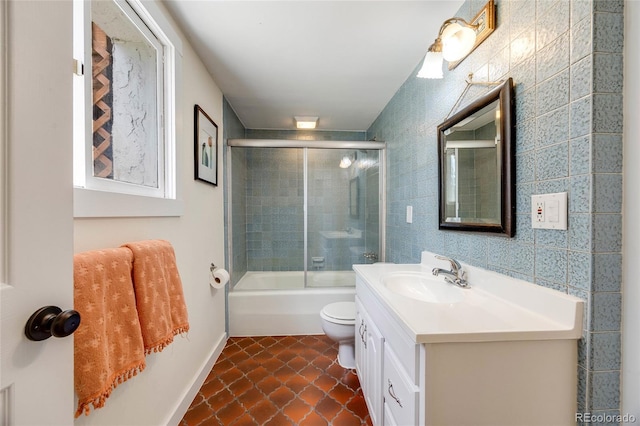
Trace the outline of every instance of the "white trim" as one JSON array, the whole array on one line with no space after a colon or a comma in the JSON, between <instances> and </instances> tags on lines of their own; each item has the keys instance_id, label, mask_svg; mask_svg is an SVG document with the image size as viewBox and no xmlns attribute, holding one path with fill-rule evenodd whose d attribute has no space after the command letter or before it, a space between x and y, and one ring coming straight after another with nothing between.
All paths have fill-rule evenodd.
<instances>
[{"instance_id":1,"label":"white trim","mask_svg":"<svg viewBox=\"0 0 640 426\"><path fill-rule=\"evenodd\" d=\"M180 422L197 394L224 348L226 344L228 337L227 333L223 333L214 346L209 356L205 361L189 387L185 392L182 398L167 421L165 423L166 425L177 426Z\"/></svg>"},{"instance_id":2,"label":"white trim","mask_svg":"<svg viewBox=\"0 0 640 426\"><path fill-rule=\"evenodd\" d=\"M7 234L8 226L8 205L7 196L8 192L7 188L8 182L7 146L8 138L8 110L7 106L8 102L8 48L7 2L5 1L0 1L0 284L7 281L8 249L8 238Z\"/></svg>"},{"instance_id":3,"label":"white trim","mask_svg":"<svg viewBox=\"0 0 640 426\"><path fill-rule=\"evenodd\" d=\"M181 38L171 22L167 19L165 11L153 0L126 0L131 7L146 24L155 35L164 42L165 49L164 60L164 112L168 118L160 121L167 128L163 129L165 137L169 139L164 145L164 151L165 198L177 198L178 179L177 162L177 130L179 118L178 113L179 96L180 91L178 86L181 82L182 72L183 42Z\"/></svg>"},{"instance_id":4,"label":"white trim","mask_svg":"<svg viewBox=\"0 0 640 426\"><path fill-rule=\"evenodd\" d=\"M90 9L83 0L74 0L73 7L73 58L82 64L83 74L74 73L73 78L73 134L74 138L73 153L73 179L74 185L84 187L85 183L85 169L88 167L85 140L89 140L91 136L91 111L90 107L91 101L91 90L90 79L83 76L91 69L85 63L87 58L91 57L91 52L87 52L87 45L92 44L89 38L90 30ZM82 144L78 139L82 138Z\"/></svg>"},{"instance_id":5,"label":"white trim","mask_svg":"<svg viewBox=\"0 0 640 426\"><path fill-rule=\"evenodd\" d=\"M143 0L127 0L128 3L145 22L149 20L155 21L155 25L150 30L159 32L163 37L169 40L176 50L175 53L181 57L183 56L183 46L181 38L175 30L170 22L166 17L162 9L157 5L155 1Z\"/></svg>"},{"instance_id":6,"label":"white trim","mask_svg":"<svg viewBox=\"0 0 640 426\"><path fill-rule=\"evenodd\" d=\"M78 218L117 217L172 217L184 215L184 202L180 199L170 199L118 193L81 188L74 188L74 217Z\"/></svg>"}]
</instances>

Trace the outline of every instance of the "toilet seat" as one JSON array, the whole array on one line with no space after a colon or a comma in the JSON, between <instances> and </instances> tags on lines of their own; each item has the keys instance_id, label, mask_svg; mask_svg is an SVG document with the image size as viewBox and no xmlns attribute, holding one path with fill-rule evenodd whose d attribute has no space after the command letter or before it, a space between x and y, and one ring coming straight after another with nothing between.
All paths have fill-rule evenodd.
<instances>
[{"instance_id":1,"label":"toilet seat","mask_svg":"<svg viewBox=\"0 0 640 426\"><path fill-rule=\"evenodd\" d=\"M326 305L321 311L321 317L329 322L346 325L355 325L355 315L356 313L355 302L336 302Z\"/></svg>"}]
</instances>

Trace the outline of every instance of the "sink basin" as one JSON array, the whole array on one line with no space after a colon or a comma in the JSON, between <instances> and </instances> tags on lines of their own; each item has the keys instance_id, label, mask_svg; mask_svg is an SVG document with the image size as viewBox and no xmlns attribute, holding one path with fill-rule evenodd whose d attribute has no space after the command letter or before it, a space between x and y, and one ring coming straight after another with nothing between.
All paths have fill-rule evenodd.
<instances>
[{"instance_id":1,"label":"sink basin","mask_svg":"<svg viewBox=\"0 0 640 426\"><path fill-rule=\"evenodd\" d=\"M388 289L393 292L403 296L431 303L437 303L448 304L460 302L465 298L465 292L470 290L459 288L452 284L446 283L442 278L438 278L426 273L418 272L395 272L382 277L382 284Z\"/></svg>"}]
</instances>

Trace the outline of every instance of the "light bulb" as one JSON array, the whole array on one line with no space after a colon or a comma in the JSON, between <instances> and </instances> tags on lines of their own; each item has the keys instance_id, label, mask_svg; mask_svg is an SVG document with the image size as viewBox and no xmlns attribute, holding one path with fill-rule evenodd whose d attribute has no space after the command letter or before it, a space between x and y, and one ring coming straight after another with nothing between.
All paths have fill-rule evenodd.
<instances>
[{"instance_id":1,"label":"light bulb","mask_svg":"<svg viewBox=\"0 0 640 426\"><path fill-rule=\"evenodd\" d=\"M474 47L476 36L476 32L470 27L461 25L457 23L451 23L442 31L442 46L443 58L448 61L451 62L459 60L466 56Z\"/></svg>"},{"instance_id":2,"label":"light bulb","mask_svg":"<svg viewBox=\"0 0 640 426\"><path fill-rule=\"evenodd\" d=\"M347 156L344 156L341 160L339 166L341 168L348 168L352 163L351 159Z\"/></svg>"}]
</instances>

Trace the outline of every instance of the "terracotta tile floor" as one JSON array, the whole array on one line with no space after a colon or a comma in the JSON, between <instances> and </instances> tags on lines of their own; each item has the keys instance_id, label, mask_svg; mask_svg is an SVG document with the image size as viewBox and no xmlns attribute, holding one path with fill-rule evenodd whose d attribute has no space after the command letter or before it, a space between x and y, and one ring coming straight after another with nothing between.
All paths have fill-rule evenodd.
<instances>
[{"instance_id":1,"label":"terracotta tile floor","mask_svg":"<svg viewBox=\"0 0 640 426\"><path fill-rule=\"evenodd\" d=\"M179 426L216 425L232 426L239 425L265 425L283 426L332 425L337 426L372 425L355 370L346 370L339 366L336 359L338 345L323 335L317 336L251 337L229 339L223 351L181 422Z\"/></svg>"}]
</instances>

